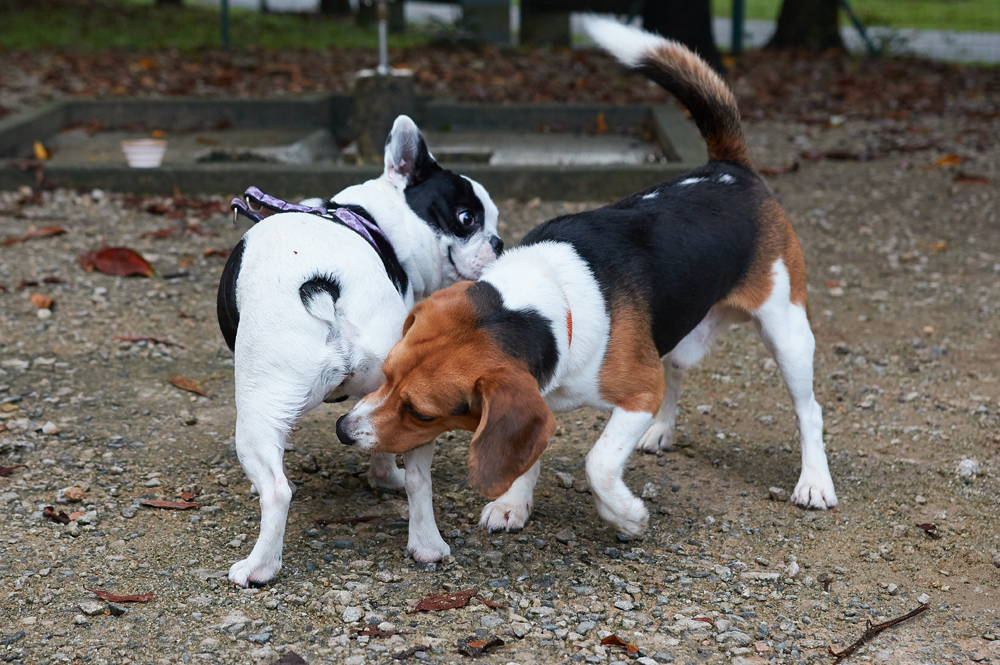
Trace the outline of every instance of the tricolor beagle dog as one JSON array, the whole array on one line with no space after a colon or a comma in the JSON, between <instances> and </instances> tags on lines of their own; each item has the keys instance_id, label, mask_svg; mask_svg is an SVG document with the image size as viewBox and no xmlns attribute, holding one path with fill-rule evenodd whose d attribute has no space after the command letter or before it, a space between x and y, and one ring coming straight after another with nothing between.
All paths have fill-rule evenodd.
<instances>
[{"instance_id":1,"label":"tricolor beagle dog","mask_svg":"<svg viewBox=\"0 0 1000 665\"><path fill-rule=\"evenodd\" d=\"M519 530L528 518L542 453L556 426L552 412L588 406L613 410L607 426L587 456L586 470L600 516L626 535L640 535L648 524L648 510L622 481L623 468L635 448L654 453L671 445L682 374L710 351L715 333L728 322L752 320L777 363L792 398L800 428L802 471L791 500L804 508L825 509L838 505L822 441L822 414L812 389L814 341L806 312L806 274L802 253L790 222L753 168L734 94L706 63L682 45L615 22L591 17L586 24L591 36L623 62L664 87L688 108L707 143L709 162L690 173L600 209L550 220L527 234L521 246L506 253L475 282L460 282L418 304L405 320L402 340L392 349L383 368L387 381L337 422L339 439L368 451L403 453L410 504L410 549L415 559L429 562L449 552L433 521L428 470L435 436L452 428L474 431L468 458L472 486L495 500L483 509L480 525L490 530Z\"/></svg>"},{"instance_id":2,"label":"tricolor beagle dog","mask_svg":"<svg viewBox=\"0 0 1000 665\"><path fill-rule=\"evenodd\" d=\"M328 204L316 199L303 202L328 216L287 211L264 218L245 234L228 259L219 285L218 314L223 337L235 354L236 448L242 467L260 496L261 514L260 536L249 556L231 566L228 579L241 586L266 583L280 571L284 528L292 494L282 466L286 438L298 418L322 402L362 397L383 382L382 365L391 347L398 341L404 320L414 301L459 280L476 279L503 249L497 233L498 209L480 184L440 167L428 151L420 131L409 117L399 116L386 143L384 172L380 177L341 191ZM375 454L367 477L373 486L402 488L404 475L390 454ZM307 209L277 201L276 209ZM238 200L233 209L247 210Z\"/></svg>"}]
</instances>

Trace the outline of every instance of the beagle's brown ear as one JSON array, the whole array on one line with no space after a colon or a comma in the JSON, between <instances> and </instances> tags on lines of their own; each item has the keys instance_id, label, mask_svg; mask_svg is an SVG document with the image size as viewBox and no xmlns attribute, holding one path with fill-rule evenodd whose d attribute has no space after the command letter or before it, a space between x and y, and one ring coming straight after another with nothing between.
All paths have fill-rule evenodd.
<instances>
[{"instance_id":1,"label":"beagle's brown ear","mask_svg":"<svg viewBox=\"0 0 1000 665\"><path fill-rule=\"evenodd\" d=\"M543 452L556 427L555 418L541 396L536 379L523 367L504 366L491 371L477 380L475 389L482 401L481 418L470 445L469 470L471 483L476 490L490 498L495 498L507 491L515 479L530 469Z\"/></svg>"}]
</instances>

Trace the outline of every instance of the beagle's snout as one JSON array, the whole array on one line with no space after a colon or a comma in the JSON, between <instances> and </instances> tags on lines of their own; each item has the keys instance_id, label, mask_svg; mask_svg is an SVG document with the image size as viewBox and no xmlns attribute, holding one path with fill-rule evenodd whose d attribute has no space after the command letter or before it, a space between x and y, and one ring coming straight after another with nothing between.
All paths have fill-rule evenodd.
<instances>
[{"instance_id":1,"label":"beagle's snout","mask_svg":"<svg viewBox=\"0 0 1000 665\"><path fill-rule=\"evenodd\" d=\"M347 417L347 414L339 418L336 424L336 433L338 438L342 444L350 446L355 445L356 441L347 432L344 425L344 421Z\"/></svg>"},{"instance_id":2,"label":"beagle's snout","mask_svg":"<svg viewBox=\"0 0 1000 665\"><path fill-rule=\"evenodd\" d=\"M503 243L502 239L498 236L495 235L490 238L489 242L495 253L499 257L503 250Z\"/></svg>"}]
</instances>

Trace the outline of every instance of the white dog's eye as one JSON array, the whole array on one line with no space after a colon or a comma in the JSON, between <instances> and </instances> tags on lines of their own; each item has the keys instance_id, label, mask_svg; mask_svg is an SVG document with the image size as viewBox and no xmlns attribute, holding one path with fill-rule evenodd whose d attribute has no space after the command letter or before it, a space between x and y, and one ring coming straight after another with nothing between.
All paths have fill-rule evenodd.
<instances>
[{"instance_id":1,"label":"white dog's eye","mask_svg":"<svg viewBox=\"0 0 1000 665\"><path fill-rule=\"evenodd\" d=\"M475 216L469 211L461 211L457 216L460 223L464 226L470 226L475 224L476 222Z\"/></svg>"}]
</instances>

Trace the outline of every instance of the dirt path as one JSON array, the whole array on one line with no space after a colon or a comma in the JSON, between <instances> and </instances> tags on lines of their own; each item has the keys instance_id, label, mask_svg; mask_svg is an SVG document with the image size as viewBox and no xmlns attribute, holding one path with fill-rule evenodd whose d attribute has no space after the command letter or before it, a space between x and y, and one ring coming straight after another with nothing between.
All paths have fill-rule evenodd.
<instances>
[{"instance_id":1,"label":"dirt path","mask_svg":"<svg viewBox=\"0 0 1000 665\"><path fill-rule=\"evenodd\" d=\"M997 662L1000 658L1000 553L997 408L1000 401L1000 296L999 153L989 152L956 167L926 170L940 155L920 153L865 163L822 161L770 180L801 238L809 268L810 312L817 341L815 382L841 507L832 513L808 513L769 497L770 486L791 492L799 464L794 416L776 370L750 326L721 335L717 351L684 380L677 451L633 458L626 481L649 498L652 530L642 541L623 543L598 518L582 485L584 457L607 415L586 410L559 415L560 428L544 456L533 519L521 534L485 534L474 525L484 500L469 489L465 476L466 433L442 437L434 473L439 524L454 556L435 567L405 559L405 496L370 491L359 476L366 464L336 442L332 425L347 405L323 405L303 419L285 459L299 487L291 510L282 576L265 590L240 591L225 583L225 570L256 538L258 510L233 452L232 360L215 323L215 289L225 260L203 253L232 246L242 232L222 213L196 223L219 236L179 235L154 240L140 235L176 223L113 198L52 191L41 205L18 203L19 193L0 194L0 226L4 235L59 224L67 234L0 248L0 422L0 466L23 464L0 482L0 658L11 663L269 663L291 650L313 663L383 663L412 646L428 646L412 659L461 663L455 639L498 634L507 642L483 658L490 663L610 662L629 659L623 649L598 646L607 631L616 631L658 662L697 663L831 662L826 645L842 650L865 626L913 610L926 593L930 610L880 637L854 657L888 663ZM805 147L855 139L791 126L758 124L751 130L760 163L785 164ZM155 278L118 278L81 271L75 257L104 243L141 250L158 271ZM581 204L502 203L505 240L515 241L536 223ZM474 599L466 608L408 615L414 601L431 593L470 588L508 608L495 610ZM102 603L88 617L79 606L90 596L83 587L119 594L154 592L154 599L113 617ZM187 512L129 508L140 498L171 499L197 488L203 509ZM46 506L95 513L64 527L41 517ZM171 372L204 381L206 398L183 392L166 382ZM57 490L75 486L87 492L81 504L56 504ZM114 341L121 334L146 334L183 346ZM31 292L54 298L51 318L39 319ZM380 516L363 524L318 526L316 519ZM353 637L365 621L401 635ZM987 185L954 183L957 170L990 178ZM18 288L18 283L47 276L65 282ZM936 524L934 538L915 525Z\"/></svg>"}]
</instances>

